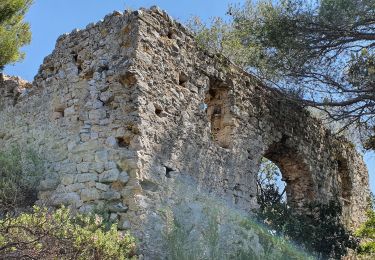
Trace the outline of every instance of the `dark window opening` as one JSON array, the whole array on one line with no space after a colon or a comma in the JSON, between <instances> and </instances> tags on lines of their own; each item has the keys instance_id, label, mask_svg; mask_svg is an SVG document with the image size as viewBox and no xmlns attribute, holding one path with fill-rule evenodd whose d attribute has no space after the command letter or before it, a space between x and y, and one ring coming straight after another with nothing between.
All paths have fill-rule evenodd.
<instances>
[{"instance_id":1,"label":"dark window opening","mask_svg":"<svg viewBox=\"0 0 375 260\"><path fill-rule=\"evenodd\" d=\"M160 117L163 111L163 110L159 108L155 108L155 114Z\"/></svg>"},{"instance_id":2,"label":"dark window opening","mask_svg":"<svg viewBox=\"0 0 375 260\"><path fill-rule=\"evenodd\" d=\"M124 148L128 148L130 144L130 139L128 138L120 137L116 137L116 140L119 147Z\"/></svg>"},{"instance_id":3,"label":"dark window opening","mask_svg":"<svg viewBox=\"0 0 375 260\"><path fill-rule=\"evenodd\" d=\"M167 166L165 166L166 172L166 176L167 178L171 178L171 172L175 171L171 168Z\"/></svg>"},{"instance_id":4,"label":"dark window opening","mask_svg":"<svg viewBox=\"0 0 375 260\"><path fill-rule=\"evenodd\" d=\"M171 30L170 30L167 35L167 36L169 39L173 39L174 35L173 31Z\"/></svg>"},{"instance_id":5,"label":"dark window opening","mask_svg":"<svg viewBox=\"0 0 375 260\"><path fill-rule=\"evenodd\" d=\"M178 83L180 86L184 86L184 85L189 79L188 75L183 72L182 72L179 74Z\"/></svg>"},{"instance_id":6,"label":"dark window opening","mask_svg":"<svg viewBox=\"0 0 375 260\"><path fill-rule=\"evenodd\" d=\"M57 107L54 109L54 111L57 115L55 117L56 119L64 117L64 113L65 107L61 106Z\"/></svg>"}]
</instances>

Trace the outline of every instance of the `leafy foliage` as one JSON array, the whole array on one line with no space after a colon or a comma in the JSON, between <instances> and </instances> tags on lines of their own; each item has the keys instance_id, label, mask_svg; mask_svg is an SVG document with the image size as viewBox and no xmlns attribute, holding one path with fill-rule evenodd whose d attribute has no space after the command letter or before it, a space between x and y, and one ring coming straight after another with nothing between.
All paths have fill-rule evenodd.
<instances>
[{"instance_id":1,"label":"leafy foliage","mask_svg":"<svg viewBox=\"0 0 375 260\"><path fill-rule=\"evenodd\" d=\"M24 54L20 50L21 47L31 42L31 35L30 31L29 24L23 21L24 16L29 8L33 1L31 0L2 0L0 3L0 70L7 64L18 61L18 60L23 58Z\"/></svg>"},{"instance_id":2,"label":"leafy foliage","mask_svg":"<svg viewBox=\"0 0 375 260\"><path fill-rule=\"evenodd\" d=\"M348 248L355 249L358 243L355 237L345 227L340 221L341 209L340 204L331 200L329 204L319 204L315 203L307 205L308 212L299 212L290 208L284 203L277 203L271 206L267 205L260 210L258 214L259 219L269 226L270 229L275 231L277 235L282 235L288 238L312 253L317 255L319 259L326 259L331 258L338 259L342 256L346 255Z\"/></svg>"},{"instance_id":3,"label":"leafy foliage","mask_svg":"<svg viewBox=\"0 0 375 260\"><path fill-rule=\"evenodd\" d=\"M358 252L363 255L375 255L375 212L372 210L368 210L366 215L367 215L368 220L362 225L356 233L359 237L363 239L363 240L360 245Z\"/></svg>"},{"instance_id":4,"label":"leafy foliage","mask_svg":"<svg viewBox=\"0 0 375 260\"><path fill-rule=\"evenodd\" d=\"M371 203L370 201L370 206L366 213L367 219L367 221L361 225L359 229L356 231L356 235L360 238L361 238L361 242L359 247L358 250L359 254L363 256L374 257L375 255L375 203L375 199L373 194L372 193Z\"/></svg>"},{"instance_id":5,"label":"leafy foliage","mask_svg":"<svg viewBox=\"0 0 375 260\"><path fill-rule=\"evenodd\" d=\"M352 125L357 126L364 131L366 137L374 133L375 127L374 107L375 103L375 65L374 61L375 53L375 0L319 0L315 1L291 0L280 0L276 1L266 0L255 1L247 0L243 6L231 6L228 12L230 19L226 23L223 19L215 18L213 23L207 27L196 19L191 22L191 27L197 34L197 38L201 45L222 53L263 81L282 90L291 89L293 93L298 92L302 97L301 104L317 107L325 111L331 120L344 120L344 129ZM373 148L373 142L369 142L366 148ZM291 95L290 99L297 99Z\"/></svg>"},{"instance_id":6,"label":"leafy foliage","mask_svg":"<svg viewBox=\"0 0 375 260\"><path fill-rule=\"evenodd\" d=\"M29 206L33 205L37 198L37 191L36 189L43 174L43 166L40 160L34 151L30 150L23 151L18 147L14 147L8 152L0 152L0 213L11 213L17 208Z\"/></svg>"},{"instance_id":7,"label":"leafy foliage","mask_svg":"<svg viewBox=\"0 0 375 260\"><path fill-rule=\"evenodd\" d=\"M24 213L14 218L8 217L0 221L0 258L3 259L106 259L128 259L134 257L135 241L130 235L119 232L115 224L111 226L107 231L102 224L102 219L97 215L79 215L73 216L71 212L66 208L61 208L55 211L49 211L43 208L35 207L33 213Z\"/></svg>"},{"instance_id":8,"label":"leafy foliage","mask_svg":"<svg viewBox=\"0 0 375 260\"><path fill-rule=\"evenodd\" d=\"M341 205L335 200L330 201L328 204L312 203L306 205L301 209L296 209L289 207L282 195L286 189L281 193L275 179L280 173L276 165L267 160L263 160L262 164L258 177L258 189L257 200L260 206L257 215L258 219L263 223L278 236L282 236L296 243L321 259L326 259L330 258L339 259L347 253L347 248L356 249L358 242L340 221L342 210Z\"/></svg>"}]
</instances>

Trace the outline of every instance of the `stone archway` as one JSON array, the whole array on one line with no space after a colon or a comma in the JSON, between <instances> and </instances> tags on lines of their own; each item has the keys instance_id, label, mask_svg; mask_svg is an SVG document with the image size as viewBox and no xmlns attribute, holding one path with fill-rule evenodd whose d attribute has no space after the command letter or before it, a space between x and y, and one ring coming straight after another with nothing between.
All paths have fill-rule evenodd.
<instances>
[{"instance_id":1,"label":"stone archway","mask_svg":"<svg viewBox=\"0 0 375 260\"><path fill-rule=\"evenodd\" d=\"M277 165L280 170L282 175L282 179L286 184L286 196L288 205L295 208L302 208L306 204L316 199L316 192L314 188L314 183L312 177L312 175L304 161L295 149L291 148L287 145L288 137L284 136L281 140L269 146L264 155L264 157Z\"/></svg>"}]
</instances>

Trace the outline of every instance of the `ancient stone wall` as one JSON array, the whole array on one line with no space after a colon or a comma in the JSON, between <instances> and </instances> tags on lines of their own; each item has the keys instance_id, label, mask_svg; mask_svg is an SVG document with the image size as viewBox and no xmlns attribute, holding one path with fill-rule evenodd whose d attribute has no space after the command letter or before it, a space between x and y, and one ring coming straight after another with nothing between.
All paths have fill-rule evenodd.
<instances>
[{"instance_id":1,"label":"ancient stone wall","mask_svg":"<svg viewBox=\"0 0 375 260\"><path fill-rule=\"evenodd\" d=\"M198 50L191 35L172 20L164 18L162 13L152 12L140 17L140 41L137 58L138 87L146 93L148 102L141 105L142 135L145 166L150 167L142 170L142 178L156 179L158 168L164 166L166 173L169 169L194 175L202 185L207 186L238 206L247 209L256 208L255 195L256 191L255 182L261 158L265 156L280 167L287 185L288 202L292 205L301 206L303 202L315 200L325 202L335 196L342 198L354 222L359 222L360 215L354 214L365 205L359 201L367 197L368 189L361 189L368 186L367 172L361 157L355 150L354 146L343 138L336 138L316 119L311 117L307 111L295 104L277 91L266 87L222 57L209 55Z\"/></svg>"},{"instance_id":2,"label":"ancient stone wall","mask_svg":"<svg viewBox=\"0 0 375 260\"><path fill-rule=\"evenodd\" d=\"M122 201L120 192L129 181L128 173L120 168L118 164L119 157L134 161L135 154L129 149L121 149L135 130L132 128L137 121L137 92L130 92L124 86L123 78L118 75L125 75L131 66L137 42L136 26L132 26L132 21L121 14L116 12L97 24L92 24L82 31L76 30L69 34L60 37L52 54L46 57L33 84L26 94L9 95L3 96L0 120L1 146L7 148L12 145L29 146L37 151L45 162L47 176L40 186L40 200L54 204L69 204L83 211L92 209L94 204L107 204L115 215L126 211L127 207ZM2 89L10 88L15 82L11 78L2 82Z\"/></svg>"},{"instance_id":3,"label":"ancient stone wall","mask_svg":"<svg viewBox=\"0 0 375 260\"><path fill-rule=\"evenodd\" d=\"M162 255L165 244L162 234L167 222L166 208L179 214L177 209L186 204L187 215L182 219L194 218L201 207L194 197L204 193L225 203L227 207L249 213L256 208L256 178L262 156L266 157L278 165L287 184L287 199L289 204L297 208L305 202L314 200L325 202L337 195L344 205L344 219L348 225L354 226L363 221L363 213L368 195L368 175L362 159L352 144L342 138L336 138L305 110L278 92L265 86L221 56L206 53L198 48L192 36L184 27L157 8L122 14L117 11L96 24L60 37L52 54L45 59L31 88L16 90L20 84L9 78L0 79L0 146L6 149L15 144L34 148L45 161L47 176L40 186L40 201L56 204L66 204L82 211L89 211L99 206L111 212L111 219L119 221L120 228L129 229L139 238L143 252L151 258ZM191 219L192 231L198 219Z\"/></svg>"}]
</instances>

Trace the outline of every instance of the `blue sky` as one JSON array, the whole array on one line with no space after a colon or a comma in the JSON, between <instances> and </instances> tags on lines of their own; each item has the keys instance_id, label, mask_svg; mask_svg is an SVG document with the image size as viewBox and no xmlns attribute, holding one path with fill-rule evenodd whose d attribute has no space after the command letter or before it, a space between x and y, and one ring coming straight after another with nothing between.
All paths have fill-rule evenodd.
<instances>
[{"instance_id":1,"label":"blue sky","mask_svg":"<svg viewBox=\"0 0 375 260\"><path fill-rule=\"evenodd\" d=\"M32 43L23 49L26 54L26 58L21 62L5 67L5 73L11 75L18 75L27 80L31 81L36 74L40 64L43 62L43 58L52 52L55 42L59 35L71 31L75 28L83 28L89 23L98 21L108 14L115 10L123 11L127 8L136 9L140 7L149 7L153 5L157 5L168 12L171 16L185 22L190 17L194 15L198 16L207 21L210 17L217 16L223 16L227 10L229 3L241 3L245 0L233 0L229 1L225 0L163 0L156 1L148 0L55 0L35 0L35 2L26 16L26 20L30 23L33 36ZM370 174L370 183L372 191L375 192L375 153L365 154L365 158Z\"/></svg>"}]
</instances>

